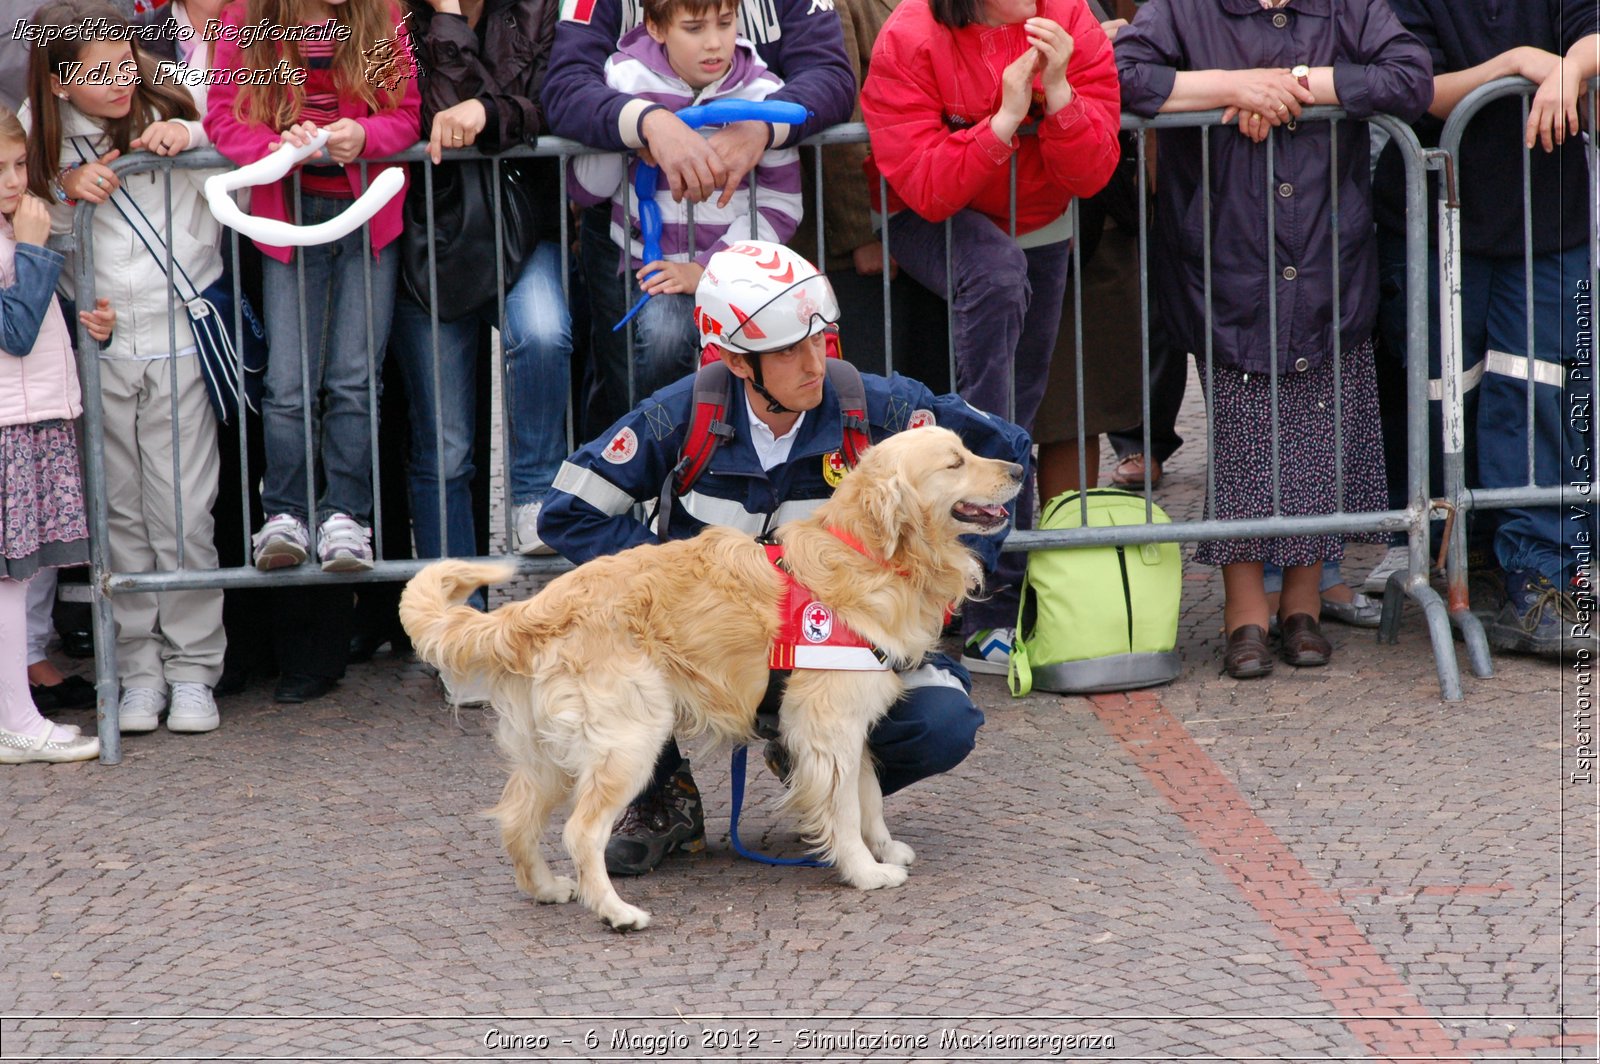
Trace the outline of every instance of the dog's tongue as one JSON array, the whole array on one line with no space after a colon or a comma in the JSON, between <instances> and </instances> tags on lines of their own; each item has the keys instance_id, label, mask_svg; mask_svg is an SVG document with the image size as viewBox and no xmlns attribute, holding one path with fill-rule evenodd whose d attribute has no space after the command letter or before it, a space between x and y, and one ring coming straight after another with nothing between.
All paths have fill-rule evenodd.
<instances>
[{"instance_id":1,"label":"dog's tongue","mask_svg":"<svg viewBox=\"0 0 1600 1064\"><path fill-rule=\"evenodd\" d=\"M982 515L1003 521L1008 515L1007 509L1001 505L980 506L968 503L961 503L959 508L966 513L977 515Z\"/></svg>"}]
</instances>

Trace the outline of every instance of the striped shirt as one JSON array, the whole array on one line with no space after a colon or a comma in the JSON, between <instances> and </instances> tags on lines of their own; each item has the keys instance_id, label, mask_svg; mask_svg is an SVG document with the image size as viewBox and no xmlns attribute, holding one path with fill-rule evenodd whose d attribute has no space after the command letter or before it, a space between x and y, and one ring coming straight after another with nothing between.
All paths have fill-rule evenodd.
<instances>
[{"instance_id":1,"label":"striped shirt","mask_svg":"<svg viewBox=\"0 0 1600 1064\"><path fill-rule=\"evenodd\" d=\"M297 42L307 71L307 78L304 86L305 98L298 121L311 123L321 128L339 119L339 100L332 69L334 53L340 42L329 40L304 40ZM343 167L323 158L308 163L301 169L303 193L331 198L353 199L355 195Z\"/></svg>"}]
</instances>

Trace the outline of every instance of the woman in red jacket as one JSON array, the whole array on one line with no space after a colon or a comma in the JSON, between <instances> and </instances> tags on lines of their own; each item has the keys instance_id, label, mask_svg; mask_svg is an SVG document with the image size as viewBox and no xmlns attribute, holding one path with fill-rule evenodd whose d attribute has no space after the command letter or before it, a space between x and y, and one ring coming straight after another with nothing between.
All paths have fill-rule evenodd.
<instances>
[{"instance_id":1,"label":"woman in red jacket","mask_svg":"<svg viewBox=\"0 0 1600 1064\"><path fill-rule=\"evenodd\" d=\"M980 409L1006 417L1030 430L1043 392L1063 301L1071 238L1068 209L1073 197L1093 195L1106 184L1118 160L1119 90L1111 45L1083 0L905 0L885 23L876 42L860 102L873 149L866 167L876 189L879 174L889 185L887 234L890 254L919 283L950 298L958 394ZM974 671L1004 673L1017 604L1013 593L1026 559L1020 554L1003 555L996 580L1013 589L967 605L964 624L969 646L962 662ZM1017 527L1031 524L1031 485L1018 498ZM1016 161L1016 200L1013 225L1011 164ZM946 270L945 222L950 224L949 276Z\"/></svg>"}]
</instances>

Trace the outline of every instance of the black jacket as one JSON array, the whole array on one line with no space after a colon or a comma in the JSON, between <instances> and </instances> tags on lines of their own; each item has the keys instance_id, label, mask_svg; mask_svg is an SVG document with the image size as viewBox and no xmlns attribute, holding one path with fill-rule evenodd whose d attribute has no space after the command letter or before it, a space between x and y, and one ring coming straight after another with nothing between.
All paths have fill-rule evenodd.
<instances>
[{"instance_id":1,"label":"black jacket","mask_svg":"<svg viewBox=\"0 0 1600 1064\"><path fill-rule=\"evenodd\" d=\"M539 101L559 12L559 0L487 0L476 31L463 16L436 13L425 0L409 0L412 39L421 73L422 112L420 134L427 140L434 114L473 97L483 102L489 118L477 146L489 154L519 142L531 142L547 130Z\"/></svg>"}]
</instances>

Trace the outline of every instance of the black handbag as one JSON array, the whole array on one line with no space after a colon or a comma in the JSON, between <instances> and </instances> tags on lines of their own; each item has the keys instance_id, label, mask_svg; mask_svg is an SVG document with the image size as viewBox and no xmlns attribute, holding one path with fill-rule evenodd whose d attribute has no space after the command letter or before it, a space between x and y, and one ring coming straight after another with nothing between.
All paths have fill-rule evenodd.
<instances>
[{"instance_id":1,"label":"black handbag","mask_svg":"<svg viewBox=\"0 0 1600 1064\"><path fill-rule=\"evenodd\" d=\"M499 164L500 224L496 226L494 192L495 165L488 160L448 163L433 168L433 254L434 286L429 283L428 195L424 173L416 170L403 208L404 226L399 242L401 251L400 274L404 292L422 307L436 306L440 321L455 321L492 304L514 283L522 266L535 249L539 236L540 208L533 160L504 160ZM496 291L496 239L502 244L502 288Z\"/></svg>"}]
</instances>

